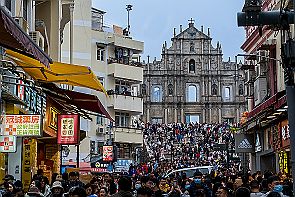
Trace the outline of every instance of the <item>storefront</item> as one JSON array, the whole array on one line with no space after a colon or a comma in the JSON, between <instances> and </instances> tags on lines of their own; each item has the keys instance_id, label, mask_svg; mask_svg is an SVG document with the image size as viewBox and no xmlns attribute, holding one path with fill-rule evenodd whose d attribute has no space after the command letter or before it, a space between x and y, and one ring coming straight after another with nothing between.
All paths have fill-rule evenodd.
<instances>
[{"instance_id":1,"label":"storefront","mask_svg":"<svg viewBox=\"0 0 295 197\"><path fill-rule=\"evenodd\" d=\"M99 91L105 92L103 87L94 74L88 67L75 65L65 64L56 62L51 64L49 68L36 59L27 56L7 49L5 55L9 61L13 61L10 66L15 70L16 64L23 69L22 76L25 79L32 77L35 81L25 85L21 80L16 80L8 83L18 84L17 89L19 99L23 103L24 107L19 107L19 111L15 111L16 104L20 105L20 103L12 103L12 105L6 106L6 114L29 114L33 116L39 115L40 119L40 125L38 134L28 132L31 128L24 129L26 133L12 135L18 137L16 142L20 147L16 153L19 157L10 157L18 159L19 163L11 161L15 166L9 164L9 159L7 159L7 153L0 155L0 166L5 167L1 169L9 169L9 173L17 176L24 184L25 190L30 185L32 174L35 174L38 168L43 170L46 176L50 179L53 172L60 172L60 148L57 144L57 115L60 113L69 114L81 114L81 117L86 118L91 117L86 111L90 111L98 114L102 114L110 119L112 119L103 107L96 96L70 91L62 90L52 83L57 82L70 85L75 85L93 89ZM0 176L4 177L7 171L0 171ZM13 123L18 124L18 117L15 117ZM14 100L9 97L7 100ZM29 125L34 122L28 122ZM43 87L47 84L50 86ZM51 62L47 61L48 65Z\"/></svg>"},{"instance_id":2,"label":"storefront","mask_svg":"<svg viewBox=\"0 0 295 197\"><path fill-rule=\"evenodd\" d=\"M39 169L43 169L45 175L50 179L52 175L52 173L59 173L60 171L60 153L59 149L60 149L59 145L57 143L57 115L63 113L62 109L64 108L49 97L47 95L46 100L46 109L44 118L43 135L41 138L38 138L38 148L37 155L38 153L37 165Z\"/></svg>"},{"instance_id":3,"label":"storefront","mask_svg":"<svg viewBox=\"0 0 295 197\"><path fill-rule=\"evenodd\" d=\"M255 152L251 154L251 159L253 162L252 171L254 172L259 170L260 171L270 170L274 172L278 172L281 165L283 165L283 161L286 154L281 154L282 151L288 154L289 145L287 127L287 116L285 91L281 91L283 92L279 92L265 101L253 109L251 112L247 113L247 118L243 120L242 128L245 133L254 133L255 143ZM280 163L278 162L281 155ZM283 169L281 166L281 172ZM284 139L281 138L284 136Z\"/></svg>"}]
</instances>

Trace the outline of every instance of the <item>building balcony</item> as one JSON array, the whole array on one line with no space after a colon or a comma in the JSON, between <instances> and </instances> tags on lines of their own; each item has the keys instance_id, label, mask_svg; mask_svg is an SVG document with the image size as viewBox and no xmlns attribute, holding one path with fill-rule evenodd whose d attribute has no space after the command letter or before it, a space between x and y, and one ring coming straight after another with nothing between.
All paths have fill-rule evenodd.
<instances>
[{"instance_id":1,"label":"building balcony","mask_svg":"<svg viewBox=\"0 0 295 197\"><path fill-rule=\"evenodd\" d=\"M136 113L140 114L143 113L143 98L139 97L125 95L117 94L112 94L114 95L109 95L108 102L108 107L113 108L115 109L113 110L127 111Z\"/></svg>"},{"instance_id":2,"label":"building balcony","mask_svg":"<svg viewBox=\"0 0 295 197\"><path fill-rule=\"evenodd\" d=\"M143 81L143 68L140 63L134 62L126 62L122 61L122 62L116 59L109 59L108 62L108 75L111 76L116 77L114 78L124 79L141 82Z\"/></svg>"},{"instance_id":3,"label":"building balcony","mask_svg":"<svg viewBox=\"0 0 295 197\"><path fill-rule=\"evenodd\" d=\"M133 128L115 127L113 128L114 138L114 142L121 143L127 143L138 144L142 144L143 142L143 133L141 129Z\"/></svg>"}]
</instances>

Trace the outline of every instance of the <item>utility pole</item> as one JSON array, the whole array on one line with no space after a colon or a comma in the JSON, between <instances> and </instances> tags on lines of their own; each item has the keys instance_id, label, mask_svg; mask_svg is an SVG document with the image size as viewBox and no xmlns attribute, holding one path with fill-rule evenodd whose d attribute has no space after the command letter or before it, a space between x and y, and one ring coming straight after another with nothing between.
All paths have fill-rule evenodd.
<instances>
[{"instance_id":1,"label":"utility pole","mask_svg":"<svg viewBox=\"0 0 295 197\"><path fill-rule=\"evenodd\" d=\"M113 124L111 121L109 127L109 133L108 131L109 136L108 141L108 145L111 146L112 144L112 134Z\"/></svg>"},{"instance_id":2,"label":"utility pole","mask_svg":"<svg viewBox=\"0 0 295 197\"><path fill-rule=\"evenodd\" d=\"M74 40L73 35L73 18L74 6L74 2L71 2L70 5L70 28L69 26L70 34L70 64L74 63L73 62L73 38Z\"/></svg>"},{"instance_id":3,"label":"utility pole","mask_svg":"<svg viewBox=\"0 0 295 197\"><path fill-rule=\"evenodd\" d=\"M282 52L283 66L285 74L285 78L286 92L288 108L288 119L290 134L291 162L292 169L293 187L293 193L295 190L295 101L294 103L295 97L294 74L295 62L295 35L293 35L293 39L289 39L285 44L282 44ZM273 11L261 12L261 6L260 1L256 0L245 0L245 4L242 13L238 13L237 17L238 19L238 26L255 26L272 25L276 25L282 30L289 30L290 24L294 24L295 20L295 0L293 0L293 12L287 11Z\"/></svg>"}]
</instances>

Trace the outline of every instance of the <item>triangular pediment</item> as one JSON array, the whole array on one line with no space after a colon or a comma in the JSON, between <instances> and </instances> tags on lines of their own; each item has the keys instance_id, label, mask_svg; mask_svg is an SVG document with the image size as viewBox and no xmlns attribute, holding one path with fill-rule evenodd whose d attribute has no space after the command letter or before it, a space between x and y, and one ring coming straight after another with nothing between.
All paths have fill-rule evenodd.
<instances>
[{"instance_id":1,"label":"triangular pediment","mask_svg":"<svg viewBox=\"0 0 295 197\"><path fill-rule=\"evenodd\" d=\"M189 27L175 37L177 39L186 38L190 39L194 38L198 38L211 39L209 36L202 32L197 29L196 27L192 26L190 27Z\"/></svg>"}]
</instances>

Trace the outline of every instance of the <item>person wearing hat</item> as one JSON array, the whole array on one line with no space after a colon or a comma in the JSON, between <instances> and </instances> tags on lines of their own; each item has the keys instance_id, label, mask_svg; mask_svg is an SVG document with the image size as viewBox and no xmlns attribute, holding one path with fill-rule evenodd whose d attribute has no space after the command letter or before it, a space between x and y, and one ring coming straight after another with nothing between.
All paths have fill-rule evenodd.
<instances>
[{"instance_id":1,"label":"person wearing hat","mask_svg":"<svg viewBox=\"0 0 295 197\"><path fill-rule=\"evenodd\" d=\"M29 189L29 190L25 196L26 197L43 197L43 195L38 188L39 187L33 186L32 185Z\"/></svg>"},{"instance_id":2,"label":"person wearing hat","mask_svg":"<svg viewBox=\"0 0 295 197\"><path fill-rule=\"evenodd\" d=\"M64 189L60 181L56 181L52 184L51 191L52 192L50 196L51 197L62 197L64 192Z\"/></svg>"}]
</instances>

